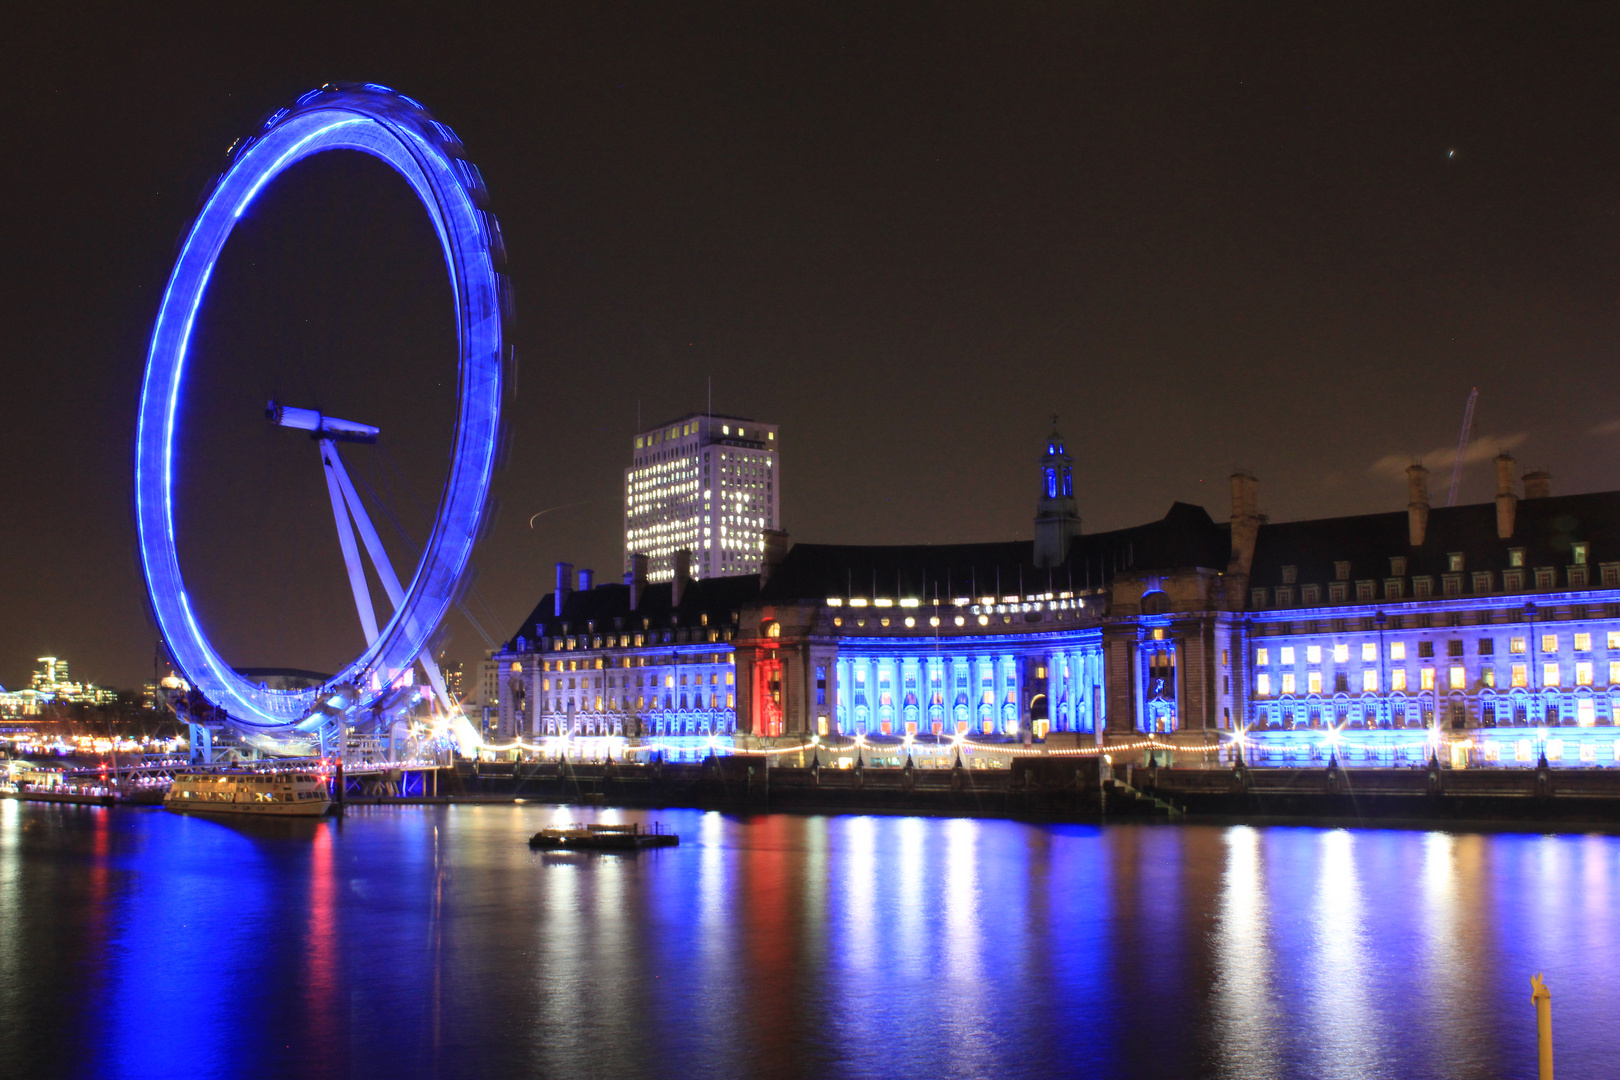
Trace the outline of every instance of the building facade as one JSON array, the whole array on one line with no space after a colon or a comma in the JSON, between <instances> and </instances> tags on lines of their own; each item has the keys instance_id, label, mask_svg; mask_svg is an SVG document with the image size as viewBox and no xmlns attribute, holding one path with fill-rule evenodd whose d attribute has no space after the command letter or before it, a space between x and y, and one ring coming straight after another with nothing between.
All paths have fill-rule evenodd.
<instances>
[{"instance_id":1,"label":"building facade","mask_svg":"<svg viewBox=\"0 0 1620 1080\"><path fill-rule=\"evenodd\" d=\"M695 760L736 735L736 694L733 644L742 609L758 595L757 576L691 580L682 557L679 578L662 584L648 581L645 559L638 556L622 584L596 585L584 570L576 588L573 567L558 563L556 587L529 616L520 633L494 656L498 679L498 739L576 748L584 756L602 757L628 745L657 742L665 754L676 760Z\"/></svg>"},{"instance_id":2,"label":"building facade","mask_svg":"<svg viewBox=\"0 0 1620 1080\"><path fill-rule=\"evenodd\" d=\"M697 578L681 548L671 556L671 581L653 583L638 552L623 584L597 585L560 565L557 586L497 657L503 733L584 746L592 738L688 758L724 748L822 754L881 762L1005 764L1017 753L1060 752L1142 756L1182 765L1341 763L1346 766L1415 764L1435 758L1452 765L1620 765L1620 492L1553 497L1545 473L1527 473L1521 498L1510 457L1497 459L1498 495L1491 504L1431 508L1424 469L1410 470L1406 512L1273 524L1258 512L1258 482L1243 472L1232 477L1230 519L1217 524L1203 508L1176 503L1160 521L1104 533L1082 533L1062 438L1054 432L1041 459L1033 541L941 546L768 545L760 572Z\"/></svg>"},{"instance_id":3,"label":"building facade","mask_svg":"<svg viewBox=\"0 0 1620 1080\"><path fill-rule=\"evenodd\" d=\"M1546 473L1526 474L1523 499L1516 492L1511 457L1496 459L1498 494L1493 504L1430 508L1426 470L1410 469L1408 512L1263 527L1248 597L1246 738L1258 763L1321 761L1332 755L1346 763L1408 764L1437 755L1456 764L1510 764L1615 765L1620 757L1620 492L1554 497Z\"/></svg>"},{"instance_id":4,"label":"building facade","mask_svg":"<svg viewBox=\"0 0 1620 1080\"><path fill-rule=\"evenodd\" d=\"M625 569L629 571L633 554L646 554L650 582L673 581L675 552L688 551L692 576L699 579L757 573L764 557L767 534L779 529L779 429L774 425L737 417L691 414L634 436L632 465L625 471Z\"/></svg>"}]
</instances>

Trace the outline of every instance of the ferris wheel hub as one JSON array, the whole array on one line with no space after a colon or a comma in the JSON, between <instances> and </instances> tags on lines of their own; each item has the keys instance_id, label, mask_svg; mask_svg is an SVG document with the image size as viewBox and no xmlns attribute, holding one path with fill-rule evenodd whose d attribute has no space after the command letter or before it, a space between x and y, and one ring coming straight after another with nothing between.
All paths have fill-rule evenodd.
<instances>
[{"instance_id":1,"label":"ferris wheel hub","mask_svg":"<svg viewBox=\"0 0 1620 1080\"><path fill-rule=\"evenodd\" d=\"M265 411L266 418L276 425L293 429L309 431L312 438L371 444L377 441L380 431L378 427L325 415L318 411L289 406L270 400Z\"/></svg>"}]
</instances>

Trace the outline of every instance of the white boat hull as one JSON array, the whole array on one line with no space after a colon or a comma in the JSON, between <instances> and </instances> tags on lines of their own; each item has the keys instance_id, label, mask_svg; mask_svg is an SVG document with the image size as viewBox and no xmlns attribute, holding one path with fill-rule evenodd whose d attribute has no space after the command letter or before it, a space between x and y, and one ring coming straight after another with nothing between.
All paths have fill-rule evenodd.
<instances>
[{"instance_id":1,"label":"white boat hull","mask_svg":"<svg viewBox=\"0 0 1620 1080\"><path fill-rule=\"evenodd\" d=\"M250 816L284 816L317 817L326 814L332 806L325 780L312 773L263 773L262 772L184 773L176 776L163 800L166 809L184 813L239 814Z\"/></svg>"},{"instance_id":2,"label":"white boat hull","mask_svg":"<svg viewBox=\"0 0 1620 1080\"><path fill-rule=\"evenodd\" d=\"M327 813L331 805L330 800L311 800L301 803L276 803L224 802L193 799L177 799L165 798L163 805L167 809L179 812L192 812L246 814L257 816L321 816Z\"/></svg>"}]
</instances>

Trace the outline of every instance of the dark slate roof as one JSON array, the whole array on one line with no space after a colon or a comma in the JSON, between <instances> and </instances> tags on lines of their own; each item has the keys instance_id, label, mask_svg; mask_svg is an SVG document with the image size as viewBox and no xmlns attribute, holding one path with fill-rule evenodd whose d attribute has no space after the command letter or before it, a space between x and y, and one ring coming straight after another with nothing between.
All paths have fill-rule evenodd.
<instances>
[{"instance_id":1,"label":"dark slate roof","mask_svg":"<svg viewBox=\"0 0 1620 1080\"><path fill-rule=\"evenodd\" d=\"M548 592L507 642L508 649L518 636L532 638L584 631L589 621L599 630L615 626L613 619L621 619L623 629L640 628L642 618L655 628L668 628L674 615L681 626L698 625L706 613L711 624L731 625L733 613L759 596L759 578L755 575L700 579L686 583L678 610L671 608L672 586L670 582L646 584L642 591L639 606L631 611L629 586L622 584L601 584L587 591L572 591L566 596L561 619L556 616L554 594ZM537 636L536 625L544 628Z\"/></svg>"},{"instance_id":2,"label":"dark slate roof","mask_svg":"<svg viewBox=\"0 0 1620 1080\"><path fill-rule=\"evenodd\" d=\"M768 603L823 599L829 597L938 597L1022 593L1092 588L1106 584L1118 570L1206 567L1224 570L1229 559L1229 529L1213 522L1203 508L1177 502L1162 520L1112 532L1082 535L1073 541L1067 561L1055 568L1035 568L1032 542L1027 540L976 544L877 546L797 543L772 573L760 599Z\"/></svg>"},{"instance_id":3,"label":"dark slate roof","mask_svg":"<svg viewBox=\"0 0 1620 1080\"><path fill-rule=\"evenodd\" d=\"M1160 521L1105 533L1083 534L1072 542L1068 559L1078 573L1085 568L1104 568L1110 581L1115 570L1137 571L1187 569L1199 567L1225 571L1230 558L1230 530L1228 525L1214 523L1205 508L1177 501Z\"/></svg>"},{"instance_id":4,"label":"dark slate roof","mask_svg":"<svg viewBox=\"0 0 1620 1080\"><path fill-rule=\"evenodd\" d=\"M1589 543L1589 562L1620 561L1620 491L1519 500L1513 537L1498 539L1495 502L1431 510L1424 544L1411 547L1407 511L1264 525L1259 530L1251 578L1252 585L1271 587L1282 583L1282 566L1295 565L1299 584L1333 581L1335 561L1349 560L1351 581L1391 577L1390 557L1407 556L1407 575L1441 575L1448 572L1448 554L1464 553L1464 572L1506 569L1509 547L1526 548L1525 567L1566 566L1571 560L1571 544L1579 540Z\"/></svg>"}]
</instances>

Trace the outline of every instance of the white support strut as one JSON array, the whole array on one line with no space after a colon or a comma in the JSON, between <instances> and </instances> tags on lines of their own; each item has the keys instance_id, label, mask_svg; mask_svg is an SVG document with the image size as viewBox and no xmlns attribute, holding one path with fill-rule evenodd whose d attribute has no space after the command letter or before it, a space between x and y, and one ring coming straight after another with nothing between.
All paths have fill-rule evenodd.
<instances>
[{"instance_id":1,"label":"white support strut","mask_svg":"<svg viewBox=\"0 0 1620 1080\"><path fill-rule=\"evenodd\" d=\"M333 445L323 440L323 456L328 463L329 477L334 478L352 516L385 592L394 610L398 612L403 606L404 592L372 522ZM436 696L448 714L453 714L459 710L449 695L441 673L429 650L423 647L417 658L422 665ZM370 643L377 634L373 618ZM417 628L407 626L407 632L414 634ZM359 567L357 554L352 566ZM367 609L370 602L368 593L366 599Z\"/></svg>"},{"instance_id":2,"label":"white support strut","mask_svg":"<svg viewBox=\"0 0 1620 1080\"><path fill-rule=\"evenodd\" d=\"M318 444L322 455L324 471L334 514L341 548L355 602L368 647L376 642L378 629L373 603L365 577L338 476L343 475L341 462L333 442L322 438Z\"/></svg>"}]
</instances>

